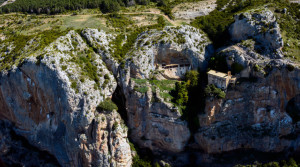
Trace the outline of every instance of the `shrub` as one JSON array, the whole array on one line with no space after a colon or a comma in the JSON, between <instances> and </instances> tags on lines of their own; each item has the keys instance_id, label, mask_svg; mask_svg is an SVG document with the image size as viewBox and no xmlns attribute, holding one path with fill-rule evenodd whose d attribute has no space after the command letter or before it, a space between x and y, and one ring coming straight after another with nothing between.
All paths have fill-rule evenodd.
<instances>
[{"instance_id":1,"label":"shrub","mask_svg":"<svg viewBox=\"0 0 300 167\"><path fill-rule=\"evenodd\" d=\"M187 89L188 87L186 82L178 82L177 81L175 90L176 94L175 92L175 97L174 99L175 103L181 106L182 105L186 104L188 101L188 89Z\"/></svg>"},{"instance_id":2,"label":"shrub","mask_svg":"<svg viewBox=\"0 0 300 167\"><path fill-rule=\"evenodd\" d=\"M117 129L119 125L118 122L114 122L113 127L112 125L112 129L113 131Z\"/></svg>"},{"instance_id":3,"label":"shrub","mask_svg":"<svg viewBox=\"0 0 300 167\"><path fill-rule=\"evenodd\" d=\"M134 157L133 156L133 160L132 167L152 167L151 164L152 163L148 160L141 159L138 155Z\"/></svg>"},{"instance_id":4,"label":"shrub","mask_svg":"<svg viewBox=\"0 0 300 167\"><path fill-rule=\"evenodd\" d=\"M140 87L136 86L135 85L134 90L141 93L146 93L147 92L149 88L146 86L144 86Z\"/></svg>"},{"instance_id":5,"label":"shrub","mask_svg":"<svg viewBox=\"0 0 300 167\"><path fill-rule=\"evenodd\" d=\"M187 72L186 72L185 76L185 80L189 86L190 86L194 87L198 85L198 75L199 75L198 71L192 70Z\"/></svg>"},{"instance_id":6,"label":"shrub","mask_svg":"<svg viewBox=\"0 0 300 167\"><path fill-rule=\"evenodd\" d=\"M110 99L106 99L98 105L97 108L98 111L109 111L118 110L118 108L116 104Z\"/></svg>"},{"instance_id":7,"label":"shrub","mask_svg":"<svg viewBox=\"0 0 300 167\"><path fill-rule=\"evenodd\" d=\"M207 85L207 86L204 91L205 92L205 96L210 97L216 97L220 99L226 98L224 97L226 96L225 92L218 88L214 86L216 85L210 84L212 85Z\"/></svg>"},{"instance_id":8,"label":"shrub","mask_svg":"<svg viewBox=\"0 0 300 167\"><path fill-rule=\"evenodd\" d=\"M71 88L76 89L77 88L77 84L74 80L71 84Z\"/></svg>"},{"instance_id":9,"label":"shrub","mask_svg":"<svg viewBox=\"0 0 300 167\"><path fill-rule=\"evenodd\" d=\"M68 66L64 65L61 67L64 72L67 68L67 67Z\"/></svg>"}]
</instances>

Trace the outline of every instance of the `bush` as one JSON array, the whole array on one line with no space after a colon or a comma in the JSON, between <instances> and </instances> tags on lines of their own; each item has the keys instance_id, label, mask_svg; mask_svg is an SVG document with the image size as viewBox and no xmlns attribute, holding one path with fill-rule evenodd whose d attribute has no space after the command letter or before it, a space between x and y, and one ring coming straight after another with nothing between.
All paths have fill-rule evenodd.
<instances>
[{"instance_id":1,"label":"bush","mask_svg":"<svg viewBox=\"0 0 300 167\"><path fill-rule=\"evenodd\" d=\"M152 163L148 160L141 159L138 155L134 157L133 156L133 160L132 167L152 167L151 164Z\"/></svg>"},{"instance_id":2,"label":"bush","mask_svg":"<svg viewBox=\"0 0 300 167\"><path fill-rule=\"evenodd\" d=\"M175 92L175 96L174 100L177 105L181 106L187 103L188 101L189 96L188 95L188 86L186 82L177 82L176 85Z\"/></svg>"},{"instance_id":3,"label":"bush","mask_svg":"<svg viewBox=\"0 0 300 167\"><path fill-rule=\"evenodd\" d=\"M75 81L71 83L71 88L76 89L77 89L77 83Z\"/></svg>"},{"instance_id":4,"label":"bush","mask_svg":"<svg viewBox=\"0 0 300 167\"><path fill-rule=\"evenodd\" d=\"M205 92L205 96L210 97L216 97L220 99L222 99L226 97L226 96L225 92L220 89L216 87L214 86L216 85L210 84L212 85L207 85L207 86L204 91Z\"/></svg>"},{"instance_id":5,"label":"bush","mask_svg":"<svg viewBox=\"0 0 300 167\"><path fill-rule=\"evenodd\" d=\"M192 70L187 72L186 71L185 78L186 83L187 81L188 86L190 86L194 87L198 85L198 78L199 74L198 71Z\"/></svg>"},{"instance_id":6,"label":"bush","mask_svg":"<svg viewBox=\"0 0 300 167\"><path fill-rule=\"evenodd\" d=\"M97 108L98 111L109 111L118 110L118 108L116 104L110 99L106 99L98 105Z\"/></svg>"}]
</instances>

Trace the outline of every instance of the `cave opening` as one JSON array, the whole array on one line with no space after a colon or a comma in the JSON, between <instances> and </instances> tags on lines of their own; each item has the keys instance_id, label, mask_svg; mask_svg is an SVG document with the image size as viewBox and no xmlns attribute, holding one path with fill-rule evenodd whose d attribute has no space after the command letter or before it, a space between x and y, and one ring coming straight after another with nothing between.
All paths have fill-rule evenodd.
<instances>
[{"instance_id":1,"label":"cave opening","mask_svg":"<svg viewBox=\"0 0 300 167\"><path fill-rule=\"evenodd\" d=\"M124 121L127 126L127 116L126 103L126 99L121 87L120 86L118 83L117 87L112 96L112 101L116 104L118 108L118 112L121 116L121 117Z\"/></svg>"}]
</instances>

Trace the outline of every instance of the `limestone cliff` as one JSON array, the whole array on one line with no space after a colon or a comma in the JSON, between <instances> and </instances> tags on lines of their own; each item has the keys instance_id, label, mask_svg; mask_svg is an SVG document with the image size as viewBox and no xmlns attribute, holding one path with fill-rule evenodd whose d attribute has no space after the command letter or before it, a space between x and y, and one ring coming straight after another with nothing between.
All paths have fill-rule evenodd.
<instances>
[{"instance_id":1,"label":"limestone cliff","mask_svg":"<svg viewBox=\"0 0 300 167\"><path fill-rule=\"evenodd\" d=\"M49 46L44 49L39 55L33 55L29 57L18 67L16 67L9 71L3 72L0 81L0 118L9 120L16 125L15 131L19 134L26 137L31 144L54 155L62 166L88 166L92 165L101 166L131 166L131 153L127 137L127 129L122 125L120 117L117 112L99 114L96 110L96 106L103 100L112 96L117 84L113 76L108 70L98 54L89 49L79 34L71 30L68 34L59 38ZM118 124L118 128L112 126ZM95 72L91 73L92 68Z\"/></svg>"},{"instance_id":2,"label":"limestone cliff","mask_svg":"<svg viewBox=\"0 0 300 167\"><path fill-rule=\"evenodd\" d=\"M19 142L10 142L9 131L28 140L30 145L40 150L32 153L37 154L42 149L49 156L53 155L61 166L121 166L128 167L132 165L132 156L128 139L129 137L138 147L152 151L157 159L169 161L172 166L195 165L211 166L216 159L213 155L221 155L239 150L255 150L264 153L291 153L300 150L299 137L300 121L300 70L296 63L283 58L281 50L283 45L280 29L272 12L266 9L247 11L237 15L229 30L232 39L229 45L218 50L215 54L225 60L222 65L232 71L238 79L236 85L228 88L224 99L206 97L204 113L199 107L198 118L200 126L196 133L188 129L189 122L183 120L181 109L172 103L169 91L174 90L176 82L183 78L183 67L200 71L202 77L207 69L209 60L214 53L214 48L205 33L190 26L168 27L158 30L148 30L140 34L129 51L121 62L114 58L113 42L117 35L94 29L86 29L81 32L70 31L42 50L31 51L30 46L26 45L26 55L22 56L22 63L10 62L8 70L1 71L0 86L0 120L0 127L5 127L0 133L0 156L8 159L10 145L15 146ZM115 111L97 111L97 106L106 99L118 96L118 103L123 110ZM200 79L202 84L200 89L204 89L206 78ZM5 49L7 55L13 44ZM32 40L30 45L35 45L38 41ZM172 65L172 68L163 68L167 65ZM168 73L174 72L176 78ZM42 158L38 163L45 163ZM199 99L199 106L203 99ZM233 165L229 161L227 165ZM126 38L122 42L126 43Z\"/></svg>"},{"instance_id":3,"label":"limestone cliff","mask_svg":"<svg viewBox=\"0 0 300 167\"><path fill-rule=\"evenodd\" d=\"M140 34L135 43L133 48L127 55L128 59L123 70L119 66L119 72L115 73L117 64L110 55L105 44L101 41L106 40L102 33L97 30L85 30L84 33L89 43L98 50L98 53L102 55L110 69L112 69L118 78L118 82L121 89L121 93L125 95L125 105L127 112L127 125L131 131L130 136L133 141L143 148L148 148L157 154L164 152L176 153L183 151L190 137L190 132L187 126L187 122L180 119L181 115L177 109L167 101L160 97L160 89L156 90L152 89L150 84L146 82L144 86L150 88L145 92L140 92L136 90L138 84L135 78L147 80L154 76L161 79L166 79L160 70L157 69L157 64L167 63L168 64L181 62L183 59L195 69L199 68L204 69L207 67L207 59L211 56L213 49L210 42L207 38L205 34L198 30L189 26L182 26L177 28L171 27L167 27L162 30L151 30ZM181 134L180 138L177 134Z\"/></svg>"},{"instance_id":4,"label":"limestone cliff","mask_svg":"<svg viewBox=\"0 0 300 167\"><path fill-rule=\"evenodd\" d=\"M300 94L300 70L298 69L291 71L281 66L277 68L275 66L266 77L258 77L257 81L243 80L238 81L239 83L234 87L227 90L226 98L221 100L210 98L206 100L205 114L199 115L199 120L201 127L195 136L195 139L201 149L208 153L220 153L240 149L253 148L259 151L266 152L281 152L291 149L299 151L299 122L295 122L287 112L288 102Z\"/></svg>"},{"instance_id":5,"label":"limestone cliff","mask_svg":"<svg viewBox=\"0 0 300 167\"><path fill-rule=\"evenodd\" d=\"M268 9L262 9L253 9L249 11L239 14L235 16L235 22L230 26L229 31L232 40L240 42L242 40L253 39L256 43L256 48L265 54L272 58L276 58L283 57L282 51L280 50L283 46L283 40L280 31L279 25L276 20L276 18L273 13Z\"/></svg>"}]
</instances>

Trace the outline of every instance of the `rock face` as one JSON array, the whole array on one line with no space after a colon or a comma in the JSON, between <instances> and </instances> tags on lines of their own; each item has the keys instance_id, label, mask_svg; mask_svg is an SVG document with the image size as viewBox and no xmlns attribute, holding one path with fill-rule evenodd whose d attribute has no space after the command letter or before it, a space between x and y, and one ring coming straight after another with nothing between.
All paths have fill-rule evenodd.
<instances>
[{"instance_id":1,"label":"rock face","mask_svg":"<svg viewBox=\"0 0 300 167\"><path fill-rule=\"evenodd\" d=\"M300 147L299 142L299 122L293 121L286 109L290 100L297 99L300 93L300 70L297 68L291 72L286 68L284 63L280 66L272 66L273 68L266 77L259 75L253 70L252 76L257 78L257 81L240 81L234 88L228 89L225 99L221 100L210 98L206 100L205 114L199 115L199 120L201 127L195 136L195 139L201 149L208 153L219 153L241 149L255 149L264 152L278 152L287 151L288 149L299 150Z\"/></svg>"},{"instance_id":2,"label":"rock face","mask_svg":"<svg viewBox=\"0 0 300 167\"><path fill-rule=\"evenodd\" d=\"M166 79L157 68L157 65L164 63L169 64L176 63L184 60L189 62L194 69L205 69L207 65L207 60L213 51L209 41L206 36L197 30L189 26L182 26L177 28L171 27L167 27L161 31L155 30L141 34L138 38L135 44L135 49L127 55L133 58L129 62L128 60L124 70L121 69L119 82L126 99L125 105L127 110L128 125L131 130L130 138L141 147L148 148L158 155L162 152L177 153L183 151L190 137L190 132L187 126L187 122L181 120L181 113L171 104L160 97L160 93L158 89L154 91L150 84L146 81L145 87L150 88L145 92L140 92L135 89L139 82L133 78L143 79L147 80L152 76L162 79Z\"/></svg>"},{"instance_id":3,"label":"rock face","mask_svg":"<svg viewBox=\"0 0 300 167\"><path fill-rule=\"evenodd\" d=\"M119 68L118 78L118 81L121 89L121 93L125 95L125 105L127 112L127 123L131 132L130 138L142 148L148 148L155 153L166 152L176 153L183 151L190 137L190 133L186 122L180 119L181 115L172 105L159 96L159 92L153 92L151 88L142 93L135 90L135 87L138 85L136 80L131 78L148 79L154 75L158 78L165 79L160 73L156 65L164 63L168 64L180 62L183 59L191 64L192 68L196 69L198 68L205 69L207 65L207 59L211 56L213 49L210 42L205 34L196 29L189 26L182 26L177 28L171 27L167 27L161 31L155 30L148 31L141 34L136 41L132 50L127 55L128 59L125 65L125 69ZM89 30L83 32L90 44L94 47L106 58L110 56L105 45L101 45L102 35L96 30ZM110 69L116 69L116 63L107 63ZM111 56L109 59L114 60Z\"/></svg>"},{"instance_id":4,"label":"rock face","mask_svg":"<svg viewBox=\"0 0 300 167\"><path fill-rule=\"evenodd\" d=\"M128 54L128 56L133 58L130 65L131 77L142 78L149 78L150 75L153 75L154 71L161 73L157 68L158 65L165 64L179 64L182 62L188 62L194 70L199 68L203 70L207 68L208 60L213 53L213 48L211 44L206 35L202 32L192 27L188 26L181 26L176 28L172 27L167 27L161 31L154 30L147 32L141 34L138 38L136 42L134 48L137 48ZM160 78L166 78L163 76L156 76Z\"/></svg>"},{"instance_id":5,"label":"rock face","mask_svg":"<svg viewBox=\"0 0 300 167\"><path fill-rule=\"evenodd\" d=\"M1 128L0 129L0 158L1 156L0 162L0 166L5 166L2 163L1 159L5 162L7 166L43 166L52 167L59 166L59 163L57 162L55 157L44 151L41 151L37 148L23 141L25 140L20 136L16 135L13 130L13 125L7 121L2 121L1 119L0 124Z\"/></svg>"},{"instance_id":6,"label":"rock face","mask_svg":"<svg viewBox=\"0 0 300 167\"><path fill-rule=\"evenodd\" d=\"M211 12L217 7L216 0L204 0L206 1L202 1L190 3L184 3L180 4L173 8L172 12L176 19L185 19L183 20L195 19L196 17L208 15Z\"/></svg>"},{"instance_id":7,"label":"rock face","mask_svg":"<svg viewBox=\"0 0 300 167\"><path fill-rule=\"evenodd\" d=\"M109 166L131 166L131 154L127 136L127 130L123 126L113 127L114 124L121 124L120 117L116 112L104 114L100 114L96 111L96 107L99 103L113 94L117 84L112 75L106 68L99 55L90 50L79 34L72 31L65 36L62 36L41 52L40 55L34 55L30 57L19 67L2 74L0 81L0 118L9 120L16 125L16 132L25 137L33 145L54 155L62 166L88 166L92 165Z\"/></svg>"},{"instance_id":8,"label":"rock face","mask_svg":"<svg viewBox=\"0 0 300 167\"><path fill-rule=\"evenodd\" d=\"M230 28L233 44L218 51L218 55L225 58L224 64L230 70L241 69L235 72L239 79L235 87L231 87L227 90L225 99L206 98L205 112L198 115L200 127L196 133L189 132L188 123L183 120L181 111L171 103L170 97L176 81L165 73L162 67L166 65L179 65L188 64L191 69L198 69L202 72L207 71L208 61L214 50L206 35L199 30L189 26L167 27L161 30L149 30L139 35L132 48L121 63L114 59L112 46L115 35L94 29L85 29L79 34L73 31L59 38L44 49L36 52L29 52L23 64L14 63L10 71L2 71L0 81L0 120L0 127L4 127L0 132L0 157L5 160L9 159L9 145L17 146L19 142L11 142L8 133L12 132L27 139L32 146L47 152L47 156L53 155L61 166L101 166L128 167L132 165L132 157L128 137L140 147L148 149L161 159L170 160L172 165L180 166L194 158L189 155L196 155L195 164L212 163L211 155L243 149L252 149L263 152L284 152L289 150L300 151L300 102L300 69L290 61L281 59L281 49L283 45L279 28L273 13L268 10L246 12L235 17L235 21ZM125 110L127 128L119 113L115 111L97 111L96 107L107 98L111 98L115 92L123 96L119 99ZM17 163L28 165L36 165L31 161ZM37 162L44 163L44 158ZM130 134L126 136L129 128Z\"/></svg>"},{"instance_id":9,"label":"rock face","mask_svg":"<svg viewBox=\"0 0 300 167\"><path fill-rule=\"evenodd\" d=\"M257 42L256 47L263 52L268 55L272 58L278 58L283 57L281 50L283 46L283 41L280 32L279 24L277 23L274 14L270 10L266 9L259 9L255 10L252 10L235 16L235 22L231 25L229 29L229 33L231 34L231 40L236 41L246 40L250 38Z\"/></svg>"}]
</instances>

